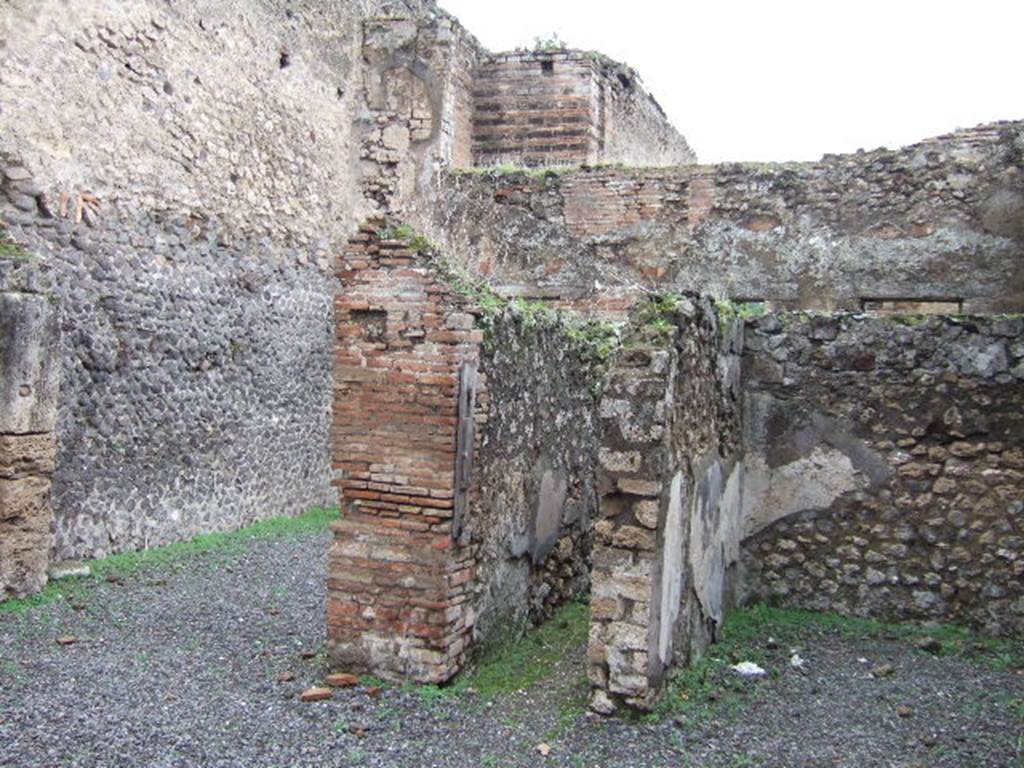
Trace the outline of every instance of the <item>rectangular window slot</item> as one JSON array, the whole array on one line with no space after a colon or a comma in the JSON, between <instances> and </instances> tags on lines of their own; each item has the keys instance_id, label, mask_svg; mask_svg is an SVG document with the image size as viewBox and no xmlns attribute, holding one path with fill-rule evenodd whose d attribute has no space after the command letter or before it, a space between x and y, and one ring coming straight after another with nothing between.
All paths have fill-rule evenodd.
<instances>
[{"instance_id":1,"label":"rectangular window slot","mask_svg":"<svg viewBox=\"0 0 1024 768\"><path fill-rule=\"evenodd\" d=\"M949 315L962 313L963 299L907 298L861 298L861 310L866 313L883 315L888 314L916 314Z\"/></svg>"}]
</instances>

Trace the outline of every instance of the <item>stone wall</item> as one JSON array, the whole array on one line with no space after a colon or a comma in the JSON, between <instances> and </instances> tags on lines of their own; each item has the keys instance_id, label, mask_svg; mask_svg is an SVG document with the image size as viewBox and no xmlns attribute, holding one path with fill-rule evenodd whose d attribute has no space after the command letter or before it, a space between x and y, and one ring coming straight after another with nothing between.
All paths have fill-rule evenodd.
<instances>
[{"instance_id":1,"label":"stone wall","mask_svg":"<svg viewBox=\"0 0 1024 768\"><path fill-rule=\"evenodd\" d=\"M584 596L588 589L592 527L596 509L595 471L597 452L596 398L603 374L599 357L571 318L535 308L519 309L514 306L487 316L488 338L481 357L481 383L477 415L478 445L472 473L471 500L466 521L466 536L478 547L475 592L476 638L480 643L546 618L554 607L569 599Z\"/></svg>"},{"instance_id":2,"label":"stone wall","mask_svg":"<svg viewBox=\"0 0 1024 768\"><path fill-rule=\"evenodd\" d=\"M449 252L472 271L484 273L505 290L591 308L618 310L644 290L662 293L687 289L735 299L766 300L780 307L857 310L884 300L938 301L966 312L1020 311L1024 303L1024 123L994 123L899 149L827 157L816 163L695 166L671 169L584 169L561 173L455 173L446 178L432 222L432 234L446 242Z\"/></svg>"},{"instance_id":3,"label":"stone wall","mask_svg":"<svg viewBox=\"0 0 1024 768\"><path fill-rule=\"evenodd\" d=\"M653 167L687 165L697 163L697 157L686 140L669 121L660 105L644 86L637 72L600 54L593 54L598 94L599 134L599 163L620 164L637 167Z\"/></svg>"},{"instance_id":4,"label":"stone wall","mask_svg":"<svg viewBox=\"0 0 1024 768\"><path fill-rule=\"evenodd\" d=\"M545 51L502 53L484 58L473 73L473 165L492 166L507 164L530 167L559 166L615 162L657 166L691 163L696 159L683 137L673 127L632 70L596 53L580 51L555 50Z\"/></svg>"},{"instance_id":5,"label":"stone wall","mask_svg":"<svg viewBox=\"0 0 1024 768\"><path fill-rule=\"evenodd\" d=\"M35 258L11 244L0 230L0 600L30 594L46 585L52 539L51 481L56 455L55 429L60 376L59 333L56 307L49 296L36 290L41 282Z\"/></svg>"},{"instance_id":6,"label":"stone wall","mask_svg":"<svg viewBox=\"0 0 1024 768\"><path fill-rule=\"evenodd\" d=\"M613 364L600 406L599 520L596 524L592 576L592 621L587 660L593 710L608 715L621 705L649 710L658 698L667 669L695 658L721 627L739 547L742 470L739 457L739 353L742 346L742 326L719 327L715 309L707 301L686 299L671 308L659 307L654 318L641 313Z\"/></svg>"},{"instance_id":7,"label":"stone wall","mask_svg":"<svg viewBox=\"0 0 1024 768\"><path fill-rule=\"evenodd\" d=\"M1024 618L1024 320L975 317L939 318L872 318L856 315L824 316L781 313L749 322L744 365L746 448L744 583L747 596L812 609L889 618L969 623L993 632L1021 632Z\"/></svg>"},{"instance_id":8,"label":"stone wall","mask_svg":"<svg viewBox=\"0 0 1024 768\"><path fill-rule=\"evenodd\" d=\"M415 215L417 210L432 207L437 174L447 167L468 167L471 163L472 82L474 67L482 52L477 42L451 17L441 12L381 14L364 21L361 49L362 81L356 95L356 129L359 141L357 171L364 213L396 215L405 218Z\"/></svg>"},{"instance_id":9,"label":"stone wall","mask_svg":"<svg viewBox=\"0 0 1024 768\"><path fill-rule=\"evenodd\" d=\"M388 177L398 190L414 195L439 156L468 164L470 37L429 2L209 2L95 2L69 15L63 5L14 0L0 17L0 173L0 223L37 256L58 298L64 376L57 433L61 458L54 479L56 558L97 557L333 503L329 463L333 262L362 212L380 207L370 180L392 157L360 157L373 138L414 129L416 100L396 75L394 92L373 89L396 56L433 85L427 140L401 135L401 169ZM423 44L411 54L397 28L408 29L409 22Z\"/></svg>"},{"instance_id":10,"label":"stone wall","mask_svg":"<svg viewBox=\"0 0 1024 768\"><path fill-rule=\"evenodd\" d=\"M600 382L600 361L578 326L548 310L510 306L486 312L460 288L437 254L415 251L381 221L371 221L352 239L338 268L342 287L336 302L337 342L335 358L334 465L345 517L336 526L329 564L328 635L332 658L340 665L394 678L443 682L459 669L469 648L547 617L556 605L587 592L591 527L595 507L596 389Z\"/></svg>"}]
</instances>

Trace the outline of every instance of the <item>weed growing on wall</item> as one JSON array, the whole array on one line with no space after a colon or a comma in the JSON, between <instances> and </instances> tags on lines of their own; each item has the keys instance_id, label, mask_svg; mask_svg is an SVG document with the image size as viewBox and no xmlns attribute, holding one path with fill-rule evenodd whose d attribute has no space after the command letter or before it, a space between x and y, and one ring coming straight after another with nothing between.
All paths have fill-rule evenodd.
<instances>
[{"instance_id":1,"label":"weed growing on wall","mask_svg":"<svg viewBox=\"0 0 1024 768\"><path fill-rule=\"evenodd\" d=\"M728 325L736 321L741 321L762 316L766 313L767 309L765 302L757 301L734 301L725 299L715 301L720 323Z\"/></svg>"},{"instance_id":2,"label":"weed growing on wall","mask_svg":"<svg viewBox=\"0 0 1024 768\"><path fill-rule=\"evenodd\" d=\"M653 346L665 346L673 339L677 328L677 315L685 298L679 295L670 293L658 296L648 296L646 301L642 302L635 311L624 333L623 346L628 347Z\"/></svg>"},{"instance_id":3,"label":"weed growing on wall","mask_svg":"<svg viewBox=\"0 0 1024 768\"><path fill-rule=\"evenodd\" d=\"M560 37L556 31L547 37L535 37L533 42L532 51L537 53L566 50L568 46Z\"/></svg>"},{"instance_id":4,"label":"weed growing on wall","mask_svg":"<svg viewBox=\"0 0 1024 768\"><path fill-rule=\"evenodd\" d=\"M490 349L494 339L494 328L500 317L511 316L526 332L538 332L561 326L584 363L603 364L620 344L620 326L606 321L588 320L553 308L543 301L526 299L521 297L509 298L500 295L483 279L473 277L460 265L445 256L438 245L406 224L388 223L378 234L384 239L399 240L428 261L443 282L456 293L473 301L479 311L477 322L485 334L484 347Z\"/></svg>"},{"instance_id":5,"label":"weed growing on wall","mask_svg":"<svg viewBox=\"0 0 1024 768\"><path fill-rule=\"evenodd\" d=\"M27 260L31 258L31 254L25 250L22 246L12 240L5 229L0 228L0 258L20 260Z\"/></svg>"}]
</instances>

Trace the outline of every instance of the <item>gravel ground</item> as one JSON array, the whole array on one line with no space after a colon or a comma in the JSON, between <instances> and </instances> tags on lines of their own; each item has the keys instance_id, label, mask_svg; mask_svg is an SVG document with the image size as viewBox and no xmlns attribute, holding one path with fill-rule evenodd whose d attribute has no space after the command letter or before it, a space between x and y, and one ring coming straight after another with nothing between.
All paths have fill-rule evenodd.
<instances>
[{"instance_id":1,"label":"gravel ground","mask_svg":"<svg viewBox=\"0 0 1024 768\"><path fill-rule=\"evenodd\" d=\"M607 766L710 767L959 766L1024 767L1024 680L1019 671L991 669L957 656L932 656L904 641L817 635L800 645L805 670L789 667L789 647L760 651L772 675L751 682L721 675L709 706L658 722L605 720L580 713L582 648L562 661L543 684L487 702L473 692L447 696L432 688L342 689L326 702L301 703L298 694L324 677L324 575L327 534L306 534L277 539L254 539L240 552L211 552L143 570L118 582L101 582L84 594L16 614L0 613L0 766L275 766ZM894 670L876 678L868 671L886 663ZM75 635L74 644L58 645L57 637Z\"/></svg>"}]
</instances>

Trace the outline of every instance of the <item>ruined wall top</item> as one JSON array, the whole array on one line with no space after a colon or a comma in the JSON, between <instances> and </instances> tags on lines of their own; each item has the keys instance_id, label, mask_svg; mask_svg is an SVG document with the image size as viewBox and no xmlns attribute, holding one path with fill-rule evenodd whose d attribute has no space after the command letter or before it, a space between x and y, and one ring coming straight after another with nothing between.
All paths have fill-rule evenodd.
<instances>
[{"instance_id":1,"label":"ruined wall top","mask_svg":"<svg viewBox=\"0 0 1024 768\"><path fill-rule=\"evenodd\" d=\"M695 163L696 157L685 140L670 123L661 108L644 88L635 71L596 52L557 49L508 52L483 56L473 75L473 164L477 166L514 165L531 167L607 163L654 166Z\"/></svg>"},{"instance_id":2,"label":"ruined wall top","mask_svg":"<svg viewBox=\"0 0 1024 768\"><path fill-rule=\"evenodd\" d=\"M439 198L432 234L447 239L450 251L505 292L562 302L583 309L620 311L643 293L697 290L725 298L765 301L786 308L853 310L931 304L946 312L1017 312L1024 304L1024 121L987 124L899 149L829 156L812 163L729 163L660 169L603 167L541 173L494 171L450 174Z\"/></svg>"}]
</instances>

